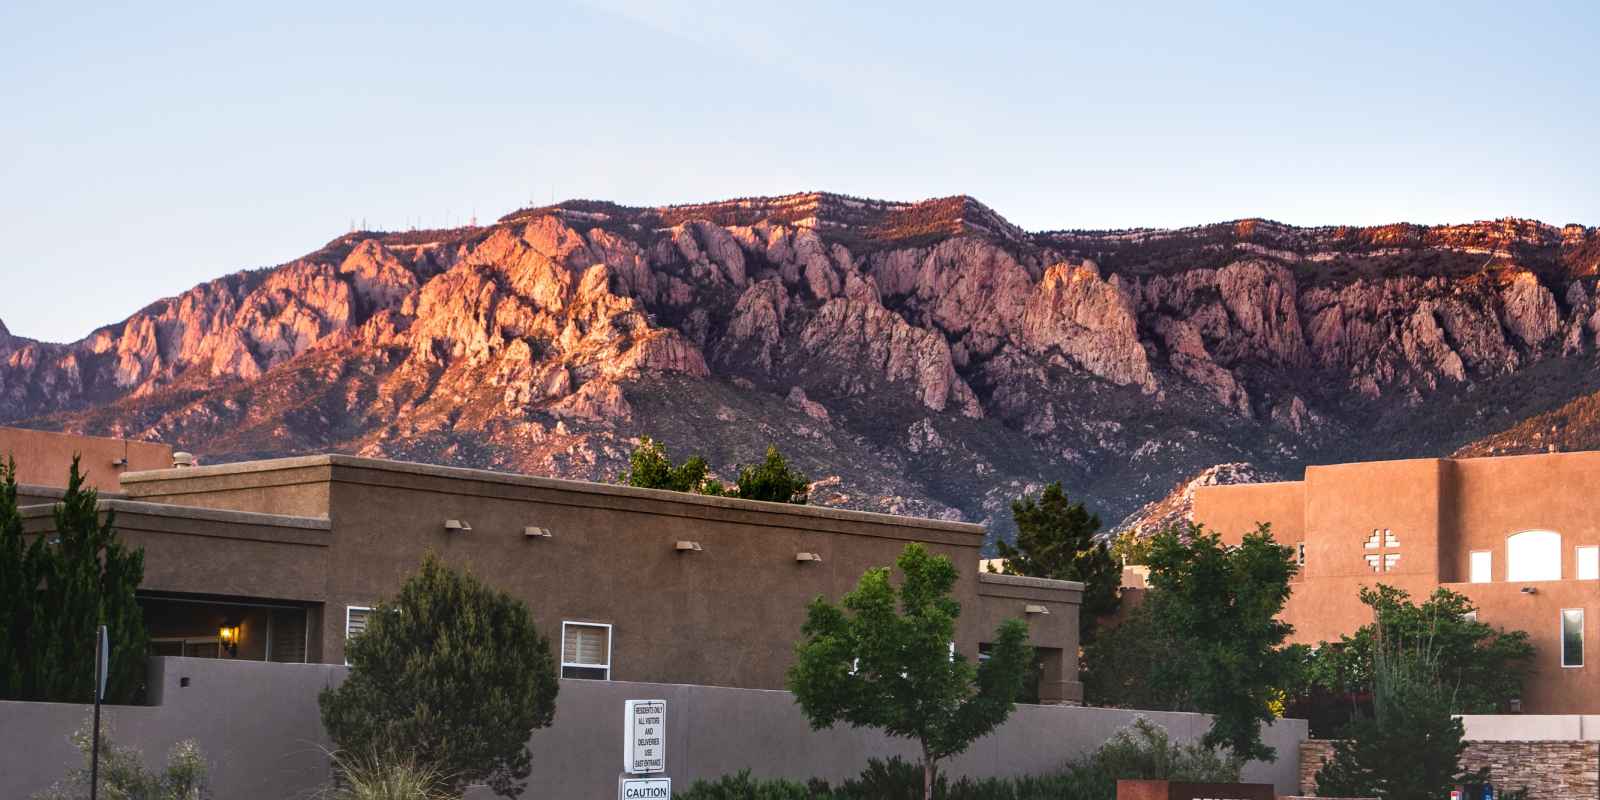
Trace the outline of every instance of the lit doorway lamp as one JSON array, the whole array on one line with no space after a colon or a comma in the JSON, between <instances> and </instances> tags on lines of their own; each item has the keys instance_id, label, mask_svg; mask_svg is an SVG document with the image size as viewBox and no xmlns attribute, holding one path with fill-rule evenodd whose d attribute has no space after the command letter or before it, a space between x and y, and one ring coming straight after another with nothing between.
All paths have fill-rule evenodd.
<instances>
[{"instance_id":1,"label":"lit doorway lamp","mask_svg":"<svg viewBox=\"0 0 1600 800\"><path fill-rule=\"evenodd\" d=\"M236 657L240 638L240 624L238 620L230 618L225 620L218 633L219 642L229 658Z\"/></svg>"}]
</instances>

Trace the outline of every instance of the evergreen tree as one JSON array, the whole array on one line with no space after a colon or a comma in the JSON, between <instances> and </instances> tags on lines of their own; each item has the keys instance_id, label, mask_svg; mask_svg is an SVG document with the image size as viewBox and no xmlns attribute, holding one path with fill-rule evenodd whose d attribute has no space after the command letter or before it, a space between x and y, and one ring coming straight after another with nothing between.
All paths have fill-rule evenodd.
<instances>
[{"instance_id":1,"label":"evergreen tree","mask_svg":"<svg viewBox=\"0 0 1600 800\"><path fill-rule=\"evenodd\" d=\"M963 752L972 742L1001 724L1013 709L1033 655L1024 621L1006 620L997 631L989 659L975 667L951 647L961 606L951 595L958 575L949 558L930 554L921 544L907 544L896 562L905 579L898 589L891 584L889 567L869 569L838 607L819 597L810 604L787 684L815 730L841 723L882 729L889 735L917 740L921 746L925 800L932 799L939 760Z\"/></svg>"},{"instance_id":2,"label":"evergreen tree","mask_svg":"<svg viewBox=\"0 0 1600 800\"><path fill-rule=\"evenodd\" d=\"M1058 481L1046 487L1039 497L1026 496L1012 503L1012 511L1017 530L1015 545L997 539L996 546L1008 574L1084 582L1085 587L1080 612L1080 634L1086 643L1094 638L1099 619L1115 612L1118 606L1122 570L1104 542L1095 537L1101 526L1099 518L1087 511L1083 503L1070 501Z\"/></svg>"},{"instance_id":3,"label":"evergreen tree","mask_svg":"<svg viewBox=\"0 0 1600 800\"><path fill-rule=\"evenodd\" d=\"M371 614L365 632L347 643L346 654L352 670L345 682L318 695L323 724L338 747L347 753L412 762L446 775L457 792L474 783L485 783L498 795L515 798L525 786L532 765L527 743L533 729L548 726L553 719L559 683L550 644L536 629L525 603L448 567L430 553L393 600L382 602Z\"/></svg>"},{"instance_id":4,"label":"evergreen tree","mask_svg":"<svg viewBox=\"0 0 1600 800\"><path fill-rule=\"evenodd\" d=\"M14 471L8 466L0 496L0 596L7 600L4 651L11 653L10 667L0 672L0 689L8 699L87 703L93 700L99 625L106 624L112 649L106 684L108 702L133 702L144 683L148 638L135 592L143 576L143 550L130 550L117 540L114 511L100 517L97 491L86 487L76 457L71 466L65 496L54 508L54 532L23 545L16 505Z\"/></svg>"},{"instance_id":5,"label":"evergreen tree","mask_svg":"<svg viewBox=\"0 0 1600 800\"><path fill-rule=\"evenodd\" d=\"M809 497L809 480L802 474L792 469L775 445L769 445L763 462L754 466L742 468L732 495L740 498L802 505L807 504Z\"/></svg>"},{"instance_id":6,"label":"evergreen tree","mask_svg":"<svg viewBox=\"0 0 1600 800\"><path fill-rule=\"evenodd\" d=\"M725 494L723 486L709 475L710 471L708 463L699 456L692 456L679 466L673 464L664 444L645 435L630 456L630 468L619 475L618 482L630 486L718 496Z\"/></svg>"}]
</instances>

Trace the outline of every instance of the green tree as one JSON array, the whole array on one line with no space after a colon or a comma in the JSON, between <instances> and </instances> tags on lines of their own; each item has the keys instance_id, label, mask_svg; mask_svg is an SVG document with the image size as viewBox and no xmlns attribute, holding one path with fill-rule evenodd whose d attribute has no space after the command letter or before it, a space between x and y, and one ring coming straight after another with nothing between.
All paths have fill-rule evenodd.
<instances>
[{"instance_id":1,"label":"green tree","mask_svg":"<svg viewBox=\"0 0 1600 800\"><path fill-rule=\"evenodd\" d=\"M1145 603L1157 636L1172 649L1152 666L1151 681L1174 700L1178 708L1211 714L1214 722L1202 741L1209 747L1227 746L1237 758L1270 760L1276 753L1261 740L1261 724L1273 720L1272 707L1296 674L1298 651L1283 645L1293 628L1277 618L1289 594L1289 582L1296 570L1291 548L1276 544L1266 524L1245 536L1237 547L1223 546L1220 535L1193 525L1168 529L1153 538L1150 556L1150 589Z\"/></svg>"},{"instance_id":2,"label":"green tree","mask_svg":"<svg viewBox=\"0 0 1600 800\"><path fill-rule=\"evenodd\" d=\"M0 650L7 660L0 668L0 698L85 703L93 701L99 624L107 625L112 653L107 676L107 701L117 703L133 702L144 684L148 638L135 592L143 577L143 550L126 548L117 538L114 512L99 513L97 491L85 487L77 458L73 460L64 497L54 508L54 531L24 544L18 511L14 467L7 465L0 480L0 598L4 600Z\"/></svg>"},{"instance_id":3,"label":"green tree","mask_svg":"<svg viewBox=\"0 0 1600 800\"><path fill-rule=\"evenodd\" d=\"M805 505L809 498L809 479L792 468L774 445L769 445L763 462L757 465L741 468L732 494L738 498Z\"/></svg>"},{"instance_id":4,"label":"green tree","mask_svg":"<svg viewBox=\"0 0 1600 800\"><path fill-rule=\"evenodd\" d=\"M1005 563L1004 571L1009 574L1083 582L1085 587L1080 612L1080 635L1086 642L1093 639L1100 619L1115 612L1118 606L1121 569L1104 542L1096 537L1101 525L1100 519L1086 510L1083 503L1070 501L1058 481L1046 487L1037 500L1031 494L1013 502L1011 507L1017 530L1015 545L1002 540L996 542L998 553Z\"/></svg>"},{"instance_id":5,"label":"green tree","mask_svg":"<svg viewBox=\"0 0 1600 800\"><path fill-rule=\"evenodd\" d=\"M533 730L551 724L559 684L549 642L536 629L525 604L447 566L430 553L394 599L380 603L369 618L366 632L347 643L346 654L352 670L343 684L319 694L323 724L340 750L394 760L409 760L447 776L456 790L483 781L497 794L513 798L523 789L532 764L527 742Z\"/></svg>"},{"instance_id":6,"label":"green tree","mask_svg":"<svg viewBox=\"0 0 1600 800\"><path fill-rule=\"evenodd\" d=\"M975 667L952 647L960 605L951 595L958 573L948 557L932 555L921 544L907 544L896 563L904 578L898 590L891 582L890 567L870 568L837 607L819 596L809 605L795 664L788 673L788 685L815 730L841 723L881 729L891 736L915 739L921 746L925 800L931 800L939 760L964 751L971 742L998 726L1012 711L1032 657L1026 625L1020 620L1007 620L998 628L989 658Z\"/></svg>"},{"instance_id":7,"label":"green tree","mask_svg":"<svg viewBox=\"0 0 1600 800\"><path fill-rule=\"evenodd\" d=\"M1381 611L1381 597L1372 592L1375 616L1370 683L1374 713L1349 724L1344 738L1335 742L1333 758L1316 773L1317 791L1321 796L1377 797L1383 800L1432 800L1446 796L1456 784L1486 782L1487 770L1463 774L1459 760L1466 747L1462 722L1451 713L1448 687L1442 684L1441 652L1435 648L1434 630L1410 631L1387 627Z\"/></svg>"},{"instance_id":8,"label":"green tree","mask_svg":"<svg viewBox=\"0 0 1600 800\"><path fill-rule=\"evenodd\" d=\"M1320 645L1310 663L1307 690L1319 688L1339 699L1347 712L1355 710L1354 698L1364 693L1372 684L1379 629L1408 641L1428 640L1440 672L1437 680L1446 688L1451 712L1458 714L1502 713L1512 699L1521 697L1523 683L1531 668L1534 651L1527 632L1499 630L1475 619L1476 608L1468 597L1440 587L1421 605L1413 604L1405 591L1381 584L1374 588L1363 587L1360 600L1372 609L1375 620L1335 643Z\"/></svg>"},{"instance_id":9,"label":"green tree","mask_svg":"<svg viewBox=\"0 0 1600 800\"><path fill-rule=\"evenodd\" d=\"M681 464L674 465L664 444L645 435L630 456L630 467L617 478L620 483L631 486L710 495L723 495L725 491L720 483L711 477L709 466L705 460L698 456L691 457Z\"/></svg>"}]
</instances>

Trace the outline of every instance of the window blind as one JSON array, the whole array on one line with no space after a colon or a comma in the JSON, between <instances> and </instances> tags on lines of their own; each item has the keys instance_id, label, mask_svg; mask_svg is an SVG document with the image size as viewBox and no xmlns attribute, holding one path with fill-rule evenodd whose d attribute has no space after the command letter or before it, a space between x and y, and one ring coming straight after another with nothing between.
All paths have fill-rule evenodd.
<instances>
[{"instance_id":1,"label":"window blind","mask_svg":"<svg viewBox=\"0 0 1600 800\"><path fill-rule=\"evenodd\" d=\"M599 666L606 666L609 661L609 629L601 626L568 623L564 627L564 635L562 659L563 663Z\"/></svg>"}]
</instances>

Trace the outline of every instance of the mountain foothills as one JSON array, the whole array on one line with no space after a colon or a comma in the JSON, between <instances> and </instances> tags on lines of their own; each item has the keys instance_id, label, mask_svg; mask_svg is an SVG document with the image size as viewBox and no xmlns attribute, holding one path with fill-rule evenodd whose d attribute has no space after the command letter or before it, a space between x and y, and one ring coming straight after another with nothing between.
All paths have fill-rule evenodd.
<instances>
[{"instance_id":1,"label":"mountain foothills","mask_svg":"<svg viewBox=\"0 0 1600 800\"><path fill-rule=\"evenodd\" d=\"M289 264L231 274L161 301L71 344L36 342L0 329L0 423L167 441L216 461L327 450L597 480L614 480L638 435L658 437L678 456L703 454L723 478L774 443L813 479L812 503L1007 524L1010 499L1057 479L1107 519L1118 519L1216 464L1252 463L1224 474L1294 475L1304 464L1364 458L1527 452L1600 445L1600 230L1511 219L1462 225L1299 228L1258 219L1176 230L1025 232L967 196L900 204L818 193L650 209L583 200L517 211L490 225L449 230L350 233Z\"/></svg>"}]
</instances>

